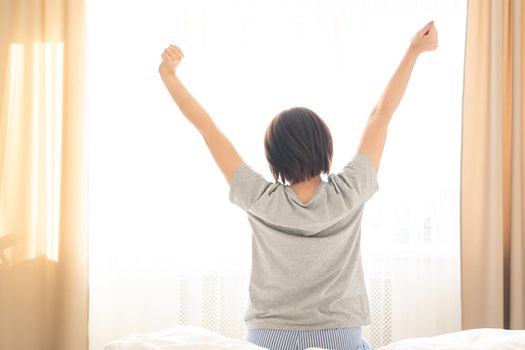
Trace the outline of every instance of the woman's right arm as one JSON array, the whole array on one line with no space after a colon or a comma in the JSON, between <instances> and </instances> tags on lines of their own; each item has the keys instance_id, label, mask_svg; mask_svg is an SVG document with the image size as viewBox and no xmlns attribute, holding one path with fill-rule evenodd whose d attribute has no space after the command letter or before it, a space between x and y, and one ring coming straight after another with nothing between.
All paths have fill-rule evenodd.
<instances>
[{"instance_id":1,"label":"woman's right arm","mask_svg":"<svg viewBox=\"0 0 525 350\"><path fill-rule=\"evenodd\" d=\"M372 162L377 173L384 146L386 139L388 125L393 114L400 102L406 89L409 79L418 56L421 52L435 50L437 46L437 31L432 21L430 22L417 32L412 39L411 43L394 74L388 83L382 95L372 111L361 139L358 151L367 154Z\"/></svg>"}]
</instances>

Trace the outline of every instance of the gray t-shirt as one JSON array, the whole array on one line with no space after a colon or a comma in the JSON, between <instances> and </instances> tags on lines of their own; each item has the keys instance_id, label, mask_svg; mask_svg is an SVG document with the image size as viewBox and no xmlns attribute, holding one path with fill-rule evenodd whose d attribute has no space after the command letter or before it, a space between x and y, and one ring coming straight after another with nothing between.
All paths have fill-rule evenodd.
<instances>
[{"instance_id":1,"label":"gray t-shirt","mask_svg":"<svg viewBox=\"0 0 525 350\"><path fill-rule=\"evenodd\" d=\"M355 327L370 323L368 299L364 283L360 251L360 226L364 204L379 188L374 168L366 154L358 152L339 174L328 174L327 181L322 180L308 203L304 204L289 185L278 182L270 182L245 163L241 164L234 174L229 191L229 200L247 213L252 230L252 261L249 291L249 305L244 317L248 329L266 328L277 329L313 329Z\"/></svg>"}]
</instances>

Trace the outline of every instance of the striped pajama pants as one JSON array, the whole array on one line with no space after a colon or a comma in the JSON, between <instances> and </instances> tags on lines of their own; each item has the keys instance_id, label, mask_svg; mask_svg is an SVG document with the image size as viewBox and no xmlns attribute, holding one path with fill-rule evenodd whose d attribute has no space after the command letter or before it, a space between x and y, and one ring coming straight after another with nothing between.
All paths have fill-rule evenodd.
<instances>
[{"instance_id":1,"label":"striped pajama pants","mask_svg":"<svg viewBox=\"0 0 525 350\"><path fill-rule=\"evenodd\" d=\"M325 349L344 350L371 350L368 343L361 335L361 327L354 327L350 328L339 328L311 330L288 330L266 329L248 329L245 339L247 341L271 350L303 350L312 347L316 347Z\"/></svg>"}]
</instances>

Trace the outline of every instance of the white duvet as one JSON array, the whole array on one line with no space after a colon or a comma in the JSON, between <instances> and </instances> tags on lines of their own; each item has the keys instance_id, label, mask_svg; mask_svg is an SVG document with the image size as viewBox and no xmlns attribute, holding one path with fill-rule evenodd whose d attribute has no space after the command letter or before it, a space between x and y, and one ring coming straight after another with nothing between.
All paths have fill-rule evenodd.
<instances>
[{"instance_id":1,"label":"white duvet","mask_svg":"<svg viewBox=\"0 0 525 350\"><path fill-rule=\"evenodd\" d=\"M167 350L171 349L178 350L222 350L226 349L249 350L257 350L266 349L245 341L226 337L205 328L183 325L155 332L141 334L135 333L126 338L113 341L104 346L103 350ZM378 350L431 350L525 350L525 330L479 329L474 329L431 337L413 338L402 340L377 349ZM309 350L319 350L319 348L309 348Z\"/></svg>"},{"instance_id":2,"label":"white duvet","mask_svg":"<svg viewBox=\"0 0 525 350\"><path fill-rule=\"evenodd\" d=\"M440 349L441 350L496 350L525 350L525 330L484 329L473 329L471 330L461 331L453 333L449 333L437 336L405 339L377 349L378 350L405 350L409 349L428 350Z\"/></svg>"}]
</instances>

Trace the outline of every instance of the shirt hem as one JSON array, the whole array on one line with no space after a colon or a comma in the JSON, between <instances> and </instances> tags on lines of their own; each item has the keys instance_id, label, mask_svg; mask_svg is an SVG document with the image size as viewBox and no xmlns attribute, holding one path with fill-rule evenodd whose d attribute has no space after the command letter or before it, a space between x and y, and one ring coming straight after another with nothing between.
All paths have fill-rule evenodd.
<instances>
[{"instance_id":1,"label":"shirt hem","mask_svg":"<svg viewBox=\"0 0 525 350\"><path fill-rule=\"evenodd\" d=\"M318 330L323 329L346 328L352 328L365 326L370 324L371 322L363 321L365 322L347 322L329 323L316 326L289 325L270 323L246 322L246 329L268 329L291 330Z\"/></svg>"}]
</instances>

